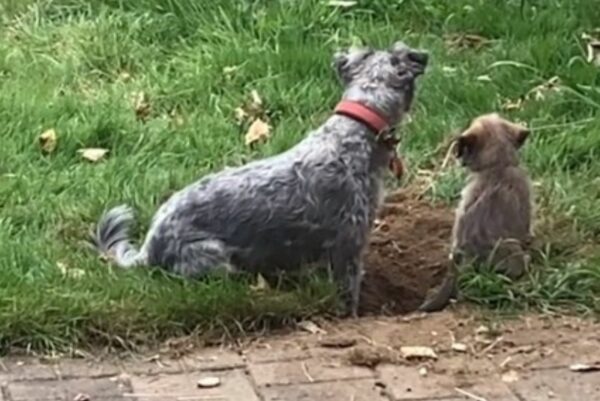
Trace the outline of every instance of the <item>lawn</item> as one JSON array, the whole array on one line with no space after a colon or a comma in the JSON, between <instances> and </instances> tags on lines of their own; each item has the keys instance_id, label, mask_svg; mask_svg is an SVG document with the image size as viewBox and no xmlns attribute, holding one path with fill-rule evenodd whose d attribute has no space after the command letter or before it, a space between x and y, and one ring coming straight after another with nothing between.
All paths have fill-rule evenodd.
<instances>
[{"instance_id":1,"label":"lawn","mask_svg":"<svg viewBox=\"0 0 600 401\"><path fill-rule=\"evenodd\" d=\"M235 333L278 325L298 317L327 312L334 305L330 286L311 279L294 290L259 293L244 282L218 279L190 283L149 270L123 271L108 267L86 244L89 232L104 209L124 202L134 206L140 223L136 237L140 239L158 205L171 192L213 170L281 152L294 144L325 118L341 95L329 63L336 48L361 43L384 47L399 39L431 51L430 67L420 84L410 121L403 125L401 151L411 167L405 186L421 182L422 171L435 171L430 198L455 203L464 175L457 168L439 170L444 139L481 112L500 111L512 119L526 122L534 132L522 155L534 179L538 206L536 231L542 244L535 256L536 267L529 278L513 285L489 276L467 276L463 284L471 300L502 309L518 306L553 311L569 308L581 312L600 313L600 79L600 67L586 60L587 34L600 37L600 9L596 0L542 0L508 1L359 0L347 7L334 7L325 0L213 0L47 0L0 0L0 349L26 347L41 349L108 344L129 345L147 343L190 332ZM250 101L254 90L261 97L264 117L272 127L271 138L261 146L247 147L243 138L248 125L236 122L236 109ZM97 162L86 160L80 149L99 148L109 151Z\"/></svg>"}]
</instances>

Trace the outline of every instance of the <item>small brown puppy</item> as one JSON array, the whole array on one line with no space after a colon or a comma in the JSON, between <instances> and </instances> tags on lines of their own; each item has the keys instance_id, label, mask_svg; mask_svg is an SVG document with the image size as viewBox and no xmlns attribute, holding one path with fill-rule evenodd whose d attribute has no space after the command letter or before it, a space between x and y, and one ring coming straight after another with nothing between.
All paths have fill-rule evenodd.
<instances>
[{"instance_id":1,"label":"small brown puppy","mask_svg":"<svg viewBox=\"0 0 600 401\"><path fill-rule=\"evenodd\" d=\"M493 267L495 271L514 279L521 277L526 270L529 258L526 249L531 240L531 224L532 206L530 181L525 171L519 167L518 151L529 135L529 129L506 120L494 113L481 116L472 121L469 126L456 140L455 146L456 156L470 172L468 182L461 194L461 200L456 211L455 223L453 228L449 271L438 290L421 305L420 310L429 312L443 309L457 293L457 284L460 265L467 263L487 264Z\"/></svg>"}]
</instances>

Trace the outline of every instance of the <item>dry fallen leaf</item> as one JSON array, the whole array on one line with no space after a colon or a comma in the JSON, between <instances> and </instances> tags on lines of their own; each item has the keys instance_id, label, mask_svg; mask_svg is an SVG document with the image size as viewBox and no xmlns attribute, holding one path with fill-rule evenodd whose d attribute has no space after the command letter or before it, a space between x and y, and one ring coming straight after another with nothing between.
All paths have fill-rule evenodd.
<instances>
[{"instance_id":1,"label":"dry fallen leaf","mask_svg":"<svg viewBox=\"0 0 600 401\"><path fill-rule=\"evenodd\" d=\"M520 97L516 100L508 99L503 103L502 108L507 111L516 110L521 109L526 101L534 100L537 101L544 100L549 92L559 92L562 88L560 80L558 76L554 76L545 82L530 89L525 95Z\"/></svg>"},{"instance_id":2,"label":"dry fallen leaf","mask_svg":"<svg viewBox=\"0 0 600 401\"><path fill-rule=\"evenodd\" d=\"M85 159L91 162L97 162L104 158L104 156L108 153L108 149L100 148L85 148L78 150L78 151L84 159Z\"/></svg>"},{"instance_id":3,"label":"dry fallen leaf","mask_svg":"<svg viewBox=\"0 0 600 401\"><path fill-rule=\"evenodd\" d=\"M487 334L491 332L490 331L489 327L482 325L475 330L475 333L479 335L483 334Z\"/></svg>"},{"instance_id":4,"label":"dry fallen leaf","mask_svg":"<svg viewBox=\"0 0 600 401\"><path fill-rule=\"evenodd\" d=\"M600 363L589 364L577 363L578 364L573 364L569 366L569 369L574 372L595 372L600 371Z\"/></svg>"},{"instance_id":5,"label":"dry fallen leaf","mask_svg":"<svg viewBox=\"0 0 600 401\"><path fill-rule=\"evenodd\" d=\"M257 281L255 285L250 285L251 290L258 292L266 291L270 289L270 287L268 283L263 276L259 273L257 275Z\"/></svg>"},{"instance_id":6,"label":"dry fallen leaf","mask_svg":"<svg viewBox=\"0 0 600 401\"><path fill-rule=\"evenodd\" d=\"M183 125L185 121L183 117L177 109L172 109L169 113L170 120L175 126L179 127Z\"/></svg>"},{"instance_id":7,"label":"dry fallen leaf","mask_svg":"<svg viewBox=\"0 0 600 401\"><path fill-rule=\"evenodd\" d=\"M271 127L269 125L259 118L252 123L247 132L245 136L245 145L250 146L260 141L267 140L270 136L270 131Z\"/></svg>"},{"instance_id":8,"label":"dry fallen leaf","mask_svg":"<svg viewBox=\"0 0 600 401\"><path fill-rule=\"evenodd\" d=\"M85 275L85 271L81 269L76 268L72 268L61 262L57 262L56 265L57 267L63 275L63 276L77 279L82 277Z\"/></svg>"},{"instance_id":9,"label":"dry fallen leaf","mask_svg":"<svg viewBox=\"0 0 600 401\"><path fill-rule=\"evenodd\" d=\"M83 393L78 393L73 399L73 401L91 401L91 397L87 394Z\"/></svg>"},{"instance_id":10,"label":"dry fallen leaf","mask_svg":"<svg viewBox=\"0 0 600 401\"><path fill-rule=\"evenodd\" d=\"M198 380L197 385L198 388L212 388L220 386L221 382L219 378L217 377L205 377Z\"/></svg>"},{"instance_id":11,"label":"dry fallen leaf","mask_svg":"<svg viewBox=\"0 0 600 401\"><path fill-rule=\"evenodd\" d=\"M263 102L261 98L256 90L252 90L251 92L252 104L251 106L254 108L258 109L262 108L263 104Z\"/></svg>"},{"instance_id":12,"label":"dry fallen leaf","mask_svg":"<svg viewBox=\"0 0 600 401\"><path fill-rule=\"evenodd\" d=\"M430 347L420 346L404 346L399 349L404 358L409 359L437 359L438 357L434 350Z\"/></svg>"},{"instance_id":13,"label":"dry fallen leaf","mask_svg":"<svg viewBox=\"0 0 600 401\"><path fill-rule=\"evenodd\" d=\"M42 151L48 154L53 152L56 148L57 144L57 137L56 133L54 129L49 129L42 133L39 137L39 141Z\"/></svg>"},{"instance_id":14,"label":"dry fallen leaf","mask_svg":"<svg viewBox=\"0 0 600 401\"><path fill-rule=\"evenodd\" d=\"M454 48L469 48L478 49L490 43L490 40L482 36L474 34L451 34L446 36L446 46Z\"/></svg>"},{"instance_id":15,"label":"dry fallen leaf","mask_svg":"<svg viewBox=\"0 0 600 401\"><path fill-rule=\"evenodd\" d=\"M313 322L308 320L306 321L302 321L297 324L299 328L312 334L326 334L326 331L322 329Z\"/></svg>"},{"instance_id":16,"label":"dry fallen leaf","mask_svg":"<svg viewBox=\"0 0 600 401\"><path fill-rule=\"evenodd\" d=\"M557 92L561 90L560 81L559 76L554 76L545 82L531 89L526 95L526 99L531 99L532 96L536 100L541 100L545 99L547 92Z\"/></svg>"},{"instance_id":17,"label":"dry fallen leaf","mask_svg":"<svg viewBox=\"0 0 600 401\"><path fill-rule=\"evenodd\" d=\"M142 121L146 121L150 115L151 111L151 106L148 97L145 92L141 91L140 92L134 93L132 97L133 101L133 106L137 119Z\"/></svg>"},{"instance_id":18,"label":"dry fallen leaf","mask_svg":"<svg viewBox=\"0 0 600 401\"><path fill-rule=\"evenodd\" d=\"M597 30L591 34L587 33L582 34L582 39L586 41L586 61L595 65L596 66L600 67L600 30Z\"/></svg>"},{"instance_id":19,"label":"dry fallen leaf","mask_svg":"<svg viewBox=\"0 0 600 401\"><path fill-rule=\"evenodd\" d=\"M511 383L515 382L519 380L519 376L517 372L514 370L509 370L509 371L503 374L502 377L502 381L506 383Z\"/></svg>"},{"instance_id":20,"label":"dry fallen leaf","mask_svg":"<svg viewBox=\"0 0 600 401\"><path fill-rule=\"evenodd\" d=\"M422 377L426 377L428 373L428 371L426 367L421 367L419 370L419 375Z\"/></svg>"},{"instance_id":21,"label":"dry fallen leaf","mask_svg":"<svg viewBox=\"0 0 600 401\"><path fill-rule=\"evenodd\" d=\"M348 348L354 346L357 342L356 338L350 337L340 336L331 337L325 338L319 341L319 345L325 348Z\"/></svg>"},{"instance_id":22,"label":"dry fallen leaf","mask_svg":"<svg viewBox=\"0 0 600 401\"><path fill-rule=\"evenodd\" d=\"M236 72L239 68L239 66L227 66L222 69L223 74L229 76Z\"/></svg>"},{"instance_id":23,"label":"dry fallen leaf","mask_svg":"<svg viewBox=\"0 0 600 401\"><path fill-rule=\"evenodd\" d=\"M131 75L130 73L126 71L122 71L119 75L119 79L124 82L129 81L131 79Z\"/></svg>"},{"instance_id":24,"label":"dry fallen leaf","mask_svg":"<svg viewBox=\"0 0 600 401\"><path fill-rule=\"evenodd\" d=\"M256 90L252 90L250 94L251 100L250 98L250 103L246 105L243 109L247 114L253 117L258 118L264 115L264 103L262 99Z\"/></svg>"},{"instance_id":25,"label":"dry fallen leaf","mask_svg":"<svg viewBox=\"0 0 600 401\"><path fill-rule=\"evenodd\" d=\"M523 104L523 98L519 98L515 100L508 99L501 105L502 109L506 111L518 110L522 108Z\"/></svg>"},{"instance_id":26,"label":"dry fallen leaf","mask_svg":"<svg viewBox=\"0 0 600 401\"><path fill-rule=\"evenodd\" d=\"M235 118L238 124L240 124L244 122L249 116L248 114L243 108L239 107L234 110L235 116Z\"/></svg>"},{"instance_id":27,"label":"dry fallen leaf","mask_svg":"<svg viewBox=\"0 0 600 401\"><path fill-rule=\"evenodd\" d=\"M468 348L466 344L460 343L453 343L451 347L453 351L464 353L467 352Z\"/></svg>"},{"instance_id":28,"label":"dry fallen leaf","mask_svg":"<svg viewBox=\"0 0 600 401\"><path fill-rule=\"evenodd\" d=\"M349 8L356 5L357 3L356 1L344 0L330 0L328 3L329 6L345 8Z\"/></svg>"}]
</instances>

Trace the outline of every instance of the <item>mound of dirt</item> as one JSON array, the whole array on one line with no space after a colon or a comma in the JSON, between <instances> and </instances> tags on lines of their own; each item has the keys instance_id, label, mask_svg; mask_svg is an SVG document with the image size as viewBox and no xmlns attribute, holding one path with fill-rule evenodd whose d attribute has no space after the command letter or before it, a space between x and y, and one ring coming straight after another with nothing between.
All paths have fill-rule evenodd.
<instances>
[{"instance_id":1,"label":"mound of dirt","mask_svg":"<svg viewBox=\"0 0 600 401\"><path fill-rule=\"evenodd\" d=\"M399 191L388 196L371 235L369 250L365 260L365 276L362 284L360 315L379 314L399 314L414 311L424 300L428 289L439 284L446 272L453 219L453 212L449 207L434 205L425 200L419 199L408 191Z\"/></svg>"}]
</instances>

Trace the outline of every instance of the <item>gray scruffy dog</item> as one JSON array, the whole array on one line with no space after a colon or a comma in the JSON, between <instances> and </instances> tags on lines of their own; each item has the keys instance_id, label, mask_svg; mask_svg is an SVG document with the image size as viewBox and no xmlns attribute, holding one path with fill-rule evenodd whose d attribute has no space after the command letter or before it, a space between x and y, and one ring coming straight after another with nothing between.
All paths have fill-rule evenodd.
<instances>
[{"instance_id":1,"label":"gray scruffy dog","mask_svg":"<svg viewBox=\"0 0 600 401\"><path fill-rule=\"evenodd\" d=\"M360 114L336 112L320 127L295 146L281 154L208 175L176 193L160 207L154 217L141 249L136 249L129 240L129 228L133 222L133 212L128 206L118 206L105 213L99 222L94 239L99 252L124 268L142 265L160 266L185 277L198 277L219 269L229 271L272 271L276 269L290 270L309 263L328 262L350 313L357 314L362 273L362 255L366 247L369 232L382 196L383 175L393 155L393 150ZM345 88L342 101L366 109L392 127L398 124L412 103L416 77L424 73L429 55L397 41L389 50L351 49L335 55L333 63Z\"/></svg>"}]
</instances>

